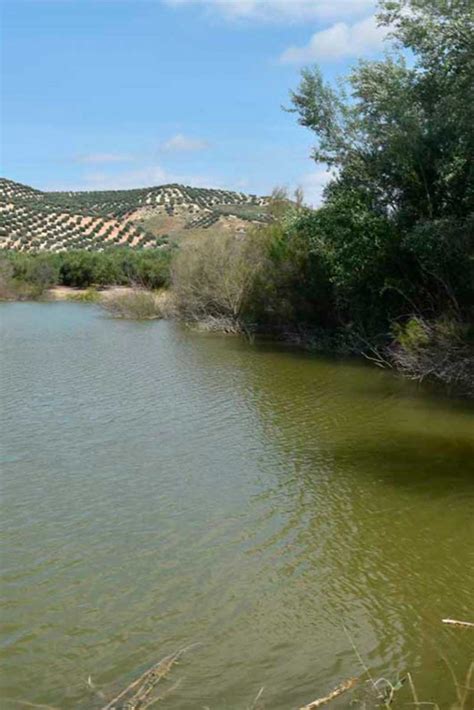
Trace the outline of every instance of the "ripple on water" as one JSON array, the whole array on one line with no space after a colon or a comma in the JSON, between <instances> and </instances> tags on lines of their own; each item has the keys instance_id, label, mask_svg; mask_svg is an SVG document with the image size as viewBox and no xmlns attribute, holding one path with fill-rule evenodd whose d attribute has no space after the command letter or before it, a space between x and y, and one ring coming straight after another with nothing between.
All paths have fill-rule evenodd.
<instances>
[{"instance_id":1,"label":"ripple on water","mask_svg":"<svg viewBox=\"0 0 474 710\"><path fill-rule=\"evenodd\" d=\"M431 392L353 363L337 363L271 346L249 345L237 339L200 336L166 323L133 324L105 319L95 309L77 304L9 304L1 309L0 335L3 376L1 390L3 549L2 647L6 655L1 690L8 697L67 708L91 708L91 698L83 680L90 676L111 693L164 655L195 640L202 642L172 675L184 681L167 702L173 710L195 707L245 708L263 684L268 704L279 710L302 704L362 670L343 626L374 673L394 678L398 671L413 670L421 697L450 704L453 686L438 655L445 652L460 677L469 654L468 638L441 627L442 616L469 616L473 585L473 410L466 404L436 398Z\"/></svg>"}]
</instances>

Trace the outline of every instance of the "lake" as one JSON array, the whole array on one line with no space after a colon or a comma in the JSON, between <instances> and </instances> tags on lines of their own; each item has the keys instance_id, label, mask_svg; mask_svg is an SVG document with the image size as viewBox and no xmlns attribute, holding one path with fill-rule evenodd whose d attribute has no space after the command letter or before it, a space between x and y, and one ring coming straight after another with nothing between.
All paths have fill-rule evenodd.
<instances>
[{"instance_id":1,"label":"lake","mask_svg":"<svg viewBox=\"0 0 474 710\"><path fill-rule=\"evenodd\" d=\"M2 708L16 707L16 700L68 709L99 708L105 704L87 685L88 676L108 700L161 657L196 642L162 684L169 693L159 706L176 710L208 707L212 710L247 709L263 685L262 703L273 710L289 710L324 695L345 679L365 673L353 645L375 680L382 676L395 683L398 674L411 671L420 698L448 708L457 695L449 666L461 685L473 656L474 632L442 625L445 616L474 622L474 405L446 397L429 386L420 386L360 362L337 362L266 342L251 344L240 338L195 333L168 321L142 323L112 320L92 305L15 303L0 305L2 486ZM406 685L398 694L399 706L413 700ZM351 696L344 696L332 707L347 707Z\"/></svg>"}]
</instances>

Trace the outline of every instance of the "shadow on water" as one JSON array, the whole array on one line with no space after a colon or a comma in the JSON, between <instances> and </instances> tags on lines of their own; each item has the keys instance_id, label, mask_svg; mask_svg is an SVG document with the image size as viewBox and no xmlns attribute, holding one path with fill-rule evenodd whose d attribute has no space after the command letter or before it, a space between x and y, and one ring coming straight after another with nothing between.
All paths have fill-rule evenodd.
<instances>
[{"instance_id":1,"label":"shadow on water","mask_svg":"<svg viewBox=\"0 0 474 710\"><path fill-rule=\"evenodd\" d=\"M418 385L360 363L321 357L266 343L253 346L229 340L207 347L205 368L211 370L215 378L226 378L230 364L241 376L238 383L247 403L257 411L265 442L271 442L273 462L267 458L264 466L275 482L259 495L264 505L286 510L286 524L256 548L270 555L281 583L292 589L291 600L313 631L313 651L319 647L315 639L325 627L322 618L330 621L338 646L346 649L342 666L351 667L351 650L341 628L346 623L368 663L393 679L396 672L411 669L419 682L421 697L448 703L454 699L453 682L441 656L447 655L461 677L473 651L467 637L442 628L441 618L454 613L470 620L474 557L471 542L474 537L472 499L474 492L474 410L469 402L449 398L430 385ZM298 678L304 688L307 684L304 677Z\"/></svg>"},{"instance_id":2,"label":"shadow on water","mask_svg":"<svg viewBox=\"0 0 474 710\"><path fill-rule=\"evenodd\" d=\"M396 485L412 486L415 491L424 481L440 492L454 485L474 486L474 403L465 399L448 397L444 389L431 384L410 382L389 371L381 371L364 362L316 355L266 341L250 346L241 342L230 344L229 349L239 356L238 366L248 377L251 396L274 437L278 440L279 432L287 449L294 436L297 452L331 459L336 467L356 466L361 475L372 475Z\"/></svg>"},{"instance_id":3,"label":"shadow on water","mask_svg":"<svg viewBox=\"0 0 474 710\"><path fill-rule=\"evenodd\" d=\"M5 625L1 643L10 652L2 679L5 695L66 709L94 707L84 681L89 675L106 690L123 687L154 661L196 640L205 642L183 665L184 683L166 702L170 710L245 708L263 684L267 708L287 710L324 693L362 669L342 628L345 623L364 659L377 674L391 677L409 668L416 677L420 697L450 707L453 685L439 655L444 652L460 676L472 652L468 637L441 627L443 616L472 617L474 417L470 407L359 363L337 361L270 345L251 345L235 338L196 335L167 322L142 325L107 320L85 305L22 305L6 309L2 355L9 358L9 379L3 383L2 429L7 433L4 485L4 522L10 546L4 554Z\"/></svg>"},{"instance_id":4,"label":"shadow on water","mask_svg":"<svg viewBox=\"0 0 474 710\"><path fill-rule=\"evenodd\" d=\"M454 437L434 431L411 431L407 429L392 430L384 437L377 438L361 435L333 442L330 450L335 466L356 466L360 475L370 475L390 484L411 488L414 493L428 490L430 495L441 495L446 492L463 489L470 494L474 493L474 437L465 432L463 436Z\"/></svg>"}]
</instances>

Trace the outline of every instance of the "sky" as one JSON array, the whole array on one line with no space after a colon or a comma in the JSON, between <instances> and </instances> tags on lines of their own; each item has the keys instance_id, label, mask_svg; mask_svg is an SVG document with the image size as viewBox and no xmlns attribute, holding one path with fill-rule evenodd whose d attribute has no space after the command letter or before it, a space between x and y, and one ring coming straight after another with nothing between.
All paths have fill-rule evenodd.
<instances>
[{"instance_id":1,"label":"sky","mask_svg":"<svg viewBox=\"0 0 474 710\"><path fill-rule=\"evenodd\" d=\"M328 173L309 158L313 140L311 132L298 125L296 116L281 109L288 104L289 90L297 88L301 68L317 62L330 82L345 74L358 57L377 57L383 50L383 34L374 21L374 0L0 0L2 33L1 90L1 175L43 190L116 189L157 185L172 182L269 194L275 186L303 187L307 202L318 205Z\"/></svg>"}]
</instances>

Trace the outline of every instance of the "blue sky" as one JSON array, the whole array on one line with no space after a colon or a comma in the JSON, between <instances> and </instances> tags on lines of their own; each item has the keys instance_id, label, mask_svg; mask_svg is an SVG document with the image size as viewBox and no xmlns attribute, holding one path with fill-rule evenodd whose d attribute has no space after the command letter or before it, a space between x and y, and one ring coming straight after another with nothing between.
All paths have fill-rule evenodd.
<instances>
[{"instance_id":1,"label":"blue sky","mask_svg":"<svg viewBox=\"0 0 474 710\"><path fill-rule=\"evenodd\" d=\"M297 86L301 67L317 61L330 79L344 73L357 56L374 56L381 52L381 33L373 21L374 0L86 0L2 0L2 137L1 174L41 189L116 189L174 182L227 188L266 194L276 185L303 186L309 202L317 203L326 176L323 169L308 158L312 143L311 133L297 125L295 116L282 111L290 89Z\"/></svg>"}]
</instances>

